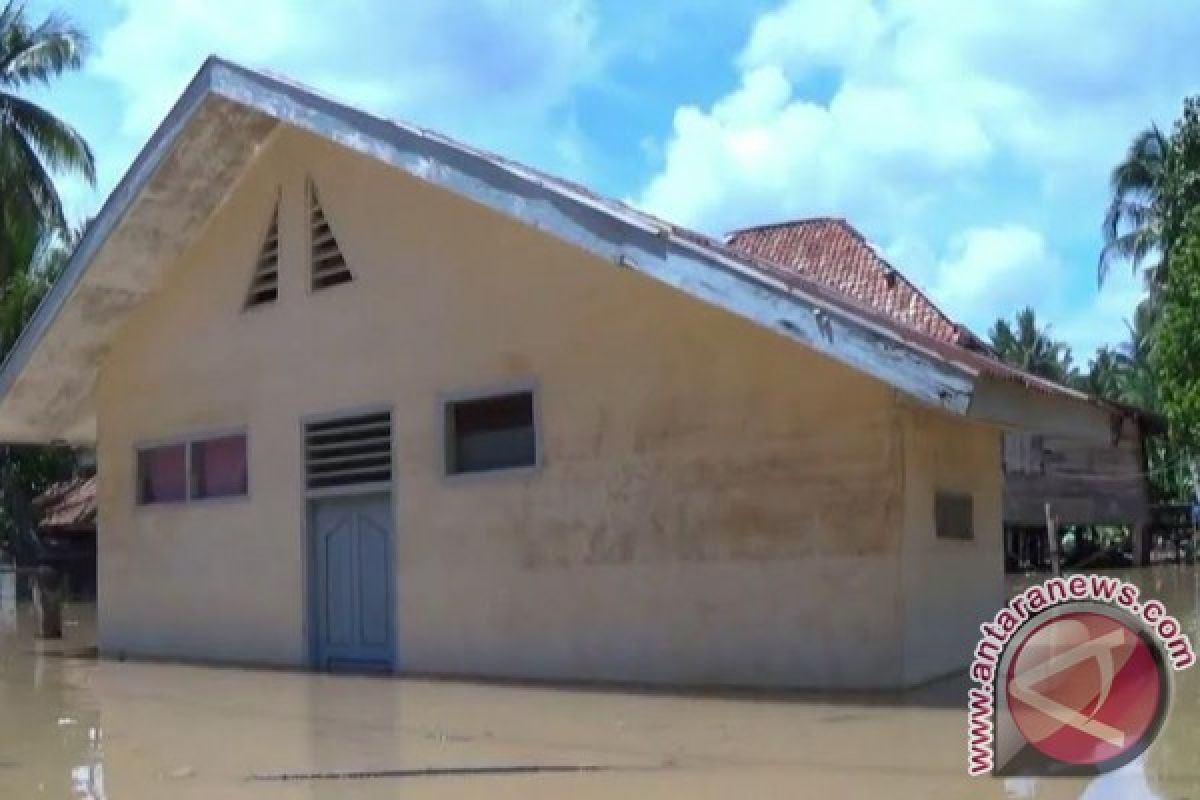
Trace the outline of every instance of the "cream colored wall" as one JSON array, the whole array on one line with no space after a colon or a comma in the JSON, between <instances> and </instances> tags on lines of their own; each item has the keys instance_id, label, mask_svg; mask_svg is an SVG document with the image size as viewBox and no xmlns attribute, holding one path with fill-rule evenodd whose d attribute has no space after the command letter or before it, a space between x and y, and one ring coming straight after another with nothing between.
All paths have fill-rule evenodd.
<instances>
[{"instance_id":1,"label":"cream colored wall","mask_svg":"<svg viewBox=\"0 0 1200 800\"><path fill-rule=\"evenodd\" d=\"M1003 485L1000 431L933 410L906 404L903 429L905 516L901 576L904 629L904 683L914 685L966 667L979 637L979 625L992 617L1005 601L1002 529ZM975 538L970 541L940 539L935 536L934 499L937 490L972 494Z\"/></svg>"},{"instance_id":2,"label":"cream colored wall","mask_svg":"<svg viewBox=\"0 0 1200 800\"><path fill-rule=\"evenodd\" d=\"M277 137L158 294L131 318L102 365L99 392L101 645L107 653L296 664L306 661L304 524L299 419L306 415L382 403L394 408L398 643L401 667L408 671L506 676L802 686L890 686L902 681L897 530L914 519L903 510L901 409L886 387L756 327L419 182L299 133ZM533 475L449 483L442 478L437 394L519 381L538 382L545 467ZM134 443L232 425L250 431L250 499L139 510L133 503ZM304 183L310 174L357 281L313 295L306 287ZM267 216L282 188L280 301L242 314L240 308Z\"/></svg>"}]
</instances>

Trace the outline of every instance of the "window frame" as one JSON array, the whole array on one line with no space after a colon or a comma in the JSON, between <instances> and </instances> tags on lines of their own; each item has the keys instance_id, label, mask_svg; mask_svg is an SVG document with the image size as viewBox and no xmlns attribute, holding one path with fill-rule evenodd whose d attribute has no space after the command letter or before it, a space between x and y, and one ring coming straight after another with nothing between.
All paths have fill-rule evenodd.
<instances>
[{"instance_id":1,"label":"window frame","mask_svg":"<svg viewBox=\"0 0 1200 800\"><path fill-rule=\"evenodd\" d=\"M498 479L502 480L532 476L543 470L544 462L540 385L534 380L520 380L477 388L439 393L437 406L438 420L438 439L441 451L441 473L443 482L453 485ZM452 450L450 416L453 406L475 401L491 399L526 393L530 396L534 444L533 463L501 468L463 472L452 472Z\"/></svg>"},{"instance_id":2,"label":"window frame","mask_svg":"<svg viewBox=\"0 0 1200 800\"><path fill-rule=\"evenodd\" d=\"M135 509L149 509L190 505L205 505L247 501L251 498L253 484L251 464L252 442L246 426L209 429L198 432L135 442L133 449L133 502ZM246 460L246 489L244 493L202 497L194 497L193 462L193 443L238 436L244 437ZM140 454L144 451L176 445L184 446L185 470L185 497L180 500L143 502L141 495Z\"/></svg>"},{"instance_id":3,"label":"window frame","mask_svg":"<svg viewBox=\"0 0 1200 800\"><path fill-rule=\"evenodd\" d=\"M133 469L133 495L135 506L141 508L166 507L187 504L190 493L190 449L185 438L173 437L166 439L156 440L140 443L134 446ZM165 500L144 500L142 494L142 454L154 450L177 447L183 446L184 472L184 494L181 499Z\"/></svg>"},{"instance_id":4,"label":"window frame","mask_svg":"<svg viewBox=\"0 0 1200 800\"><path fill-rule=\"evenodd\" d=\"M974 544L977 540L975 514L974 493L966 490L944 489L938 488L933 492L933 519L934 537L936 541L968 545ZM939 502L943 497L956 500L966 500L969 507L969 527L967 536L942 535L940 526L938 510Z\"/></svg>"}]
</instances>

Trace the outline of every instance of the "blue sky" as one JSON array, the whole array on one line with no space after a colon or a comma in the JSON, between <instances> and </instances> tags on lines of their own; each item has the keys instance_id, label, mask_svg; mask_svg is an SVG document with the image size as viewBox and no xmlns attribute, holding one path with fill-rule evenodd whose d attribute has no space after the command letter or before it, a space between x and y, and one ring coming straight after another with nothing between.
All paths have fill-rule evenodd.
<instances>
[{"instance_id":1,"label":"blue sky","mask_svg":"<svg viewBox=\"0 0 1200 800\"><path fill-rule=\"evenodd\" d=\"M984 334L994 319L1031 304L1083 362L1098 343L1119 340L1139 294L1138 281L1122 269L1098 290L1095 273L1108 172L1136 131L1153 120L1168 128L1184 94L1200 90L1200 0L1019 0L968 2L961 0L663 0L404 0L91 0L61 4L30 2L34 15L60 8L91 34L86 68L38 98L82 129L96 149L101 183L95 191L73 182L63 188L73 216L92 214L203 59L211 51L253 67L270 68L372 111L421 124L583 182L678 222L715 233L758 222L813 215L846 216L953 316Z\"/></svg>"}]
</instances>

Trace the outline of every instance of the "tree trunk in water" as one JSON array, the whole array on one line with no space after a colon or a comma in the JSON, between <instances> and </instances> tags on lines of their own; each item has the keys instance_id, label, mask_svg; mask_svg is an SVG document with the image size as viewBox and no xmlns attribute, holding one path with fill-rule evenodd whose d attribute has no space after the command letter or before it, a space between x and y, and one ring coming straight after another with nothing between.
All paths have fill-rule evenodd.
<instances>
[{"instance_id":1,"label":"tree trunk in water","mask_svg":"<svg viewBox=\"0 0 1200 800\"><path fill-rule=\"evenodd\" d=\"M62 639L62 610L65 591L65 582L61 573L49 566L42 566L37 569L33 593L36 622L36 636L45 639Z\"/></svg>"},{"instance_id":2,"label":"tree trunk in water","mask_svg":"<svg viewBox=\"0 0 1200 800\"><path fill-rule=\"evenodd\" d=\"M1153 545L1153 530L1149 523L1142 521L1138 521L1132 527L1130 531L1132 542L1132 557L1134 566L1146 566L1150 564Z\"/></svg>"}]
</instances>

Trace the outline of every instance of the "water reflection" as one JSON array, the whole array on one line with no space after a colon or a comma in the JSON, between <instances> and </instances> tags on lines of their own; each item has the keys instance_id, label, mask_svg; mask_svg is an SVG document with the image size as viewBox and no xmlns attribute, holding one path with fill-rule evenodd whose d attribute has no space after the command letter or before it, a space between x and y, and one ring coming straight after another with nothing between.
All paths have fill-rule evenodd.
<instances>
[{"instance_id":1,"label":"water reflection","mask_svg":"<svg viewBox=\"0 0 1200 800\"><path fill-rule=\"evenodd\" d=\"M95 621L92 607L68 606L64 642L35 642L27 610L17 603L11 576L0 572L0 796L129 800L169 797L274 798L479 798L812 796L857 797L1131 798L1135 800L1200 796L1200 682L1192 670L1177 677L1172 713L1158 741L1143 757L1119 771L1088 781L968 779L964 772L965 680L954 679L902 696L699 697L447 683L96 661L89 656ZM1200 589L1193 566L1119 572L1165 602L1195 640L1200 640ZM383 774L426 769L481 773L439 777L314 780L313 776L341 773ZM489 767L601 765L600 772L487 775ZM288 781L255 781L253 777L292 776Z\"/></svg>"},{"instance_id":2,"label":"water reflection","mask_svg":"<svg viewBox=\"0 0 1200 800\"><path fill-rule=\"evenodd\" d=\"M16 576L10 571L0 571L0 725L0 786L10 790L0 793L4 797L46 796L104 800L102 737L97 708L87 689L87 676L94 663L74 656L79 652L86 653L93 639L92 610L88 606L68 608L69 623L60 642L43 642L33 638L34 625L28 605L17 603Z\"/></svg>"}]
</instances>

